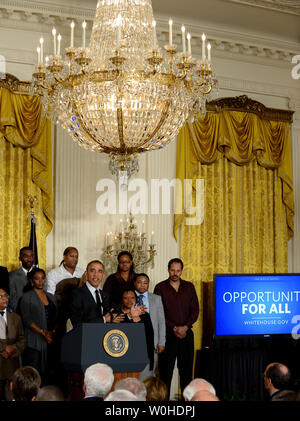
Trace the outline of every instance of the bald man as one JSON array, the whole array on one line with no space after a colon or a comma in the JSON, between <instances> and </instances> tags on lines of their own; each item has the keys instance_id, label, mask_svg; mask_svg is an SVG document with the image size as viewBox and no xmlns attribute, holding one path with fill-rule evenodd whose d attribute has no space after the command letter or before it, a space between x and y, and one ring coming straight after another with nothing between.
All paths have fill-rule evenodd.
<instances>
[{"instance_id":1,"label":"bald man","mask_svg":"<svg viewBox=\"0 0 300 421\"><path fill-rule=\"evenodd\" d=\"M273 397L282 390L289 389L290 385L291 375L290 371L288 367L281 363L274 362L269 364L266 368L264 374L264 386L269 395L271 401Z\"/></svg>"}]
</instances>

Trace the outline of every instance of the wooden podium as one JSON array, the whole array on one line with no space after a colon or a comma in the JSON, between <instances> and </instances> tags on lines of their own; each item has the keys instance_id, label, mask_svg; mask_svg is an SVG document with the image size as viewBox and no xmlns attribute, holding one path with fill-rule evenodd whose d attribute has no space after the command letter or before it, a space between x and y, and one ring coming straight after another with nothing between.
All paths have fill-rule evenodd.
<instances>
[{"instance_id":1,"label":"wooden podium","mask_svg":"<svg viewBox=\"0 0 300 421\"><path fill-rule=\"evenodd\" d=\"M114 383L123 378L128 377L134 377L139 378L141 372L145 367L148 361L145 331L143 324L124 323L120 324L111 323L107 324L97 323L87 323L79 325L64 335L62 342L61 361L68 373L68 378L69 398L73 401L83 399L83 387L84 371L91 365L97 363L104 363L110 366L113 370L115 379Z\"/></svg>"}]
</instances>

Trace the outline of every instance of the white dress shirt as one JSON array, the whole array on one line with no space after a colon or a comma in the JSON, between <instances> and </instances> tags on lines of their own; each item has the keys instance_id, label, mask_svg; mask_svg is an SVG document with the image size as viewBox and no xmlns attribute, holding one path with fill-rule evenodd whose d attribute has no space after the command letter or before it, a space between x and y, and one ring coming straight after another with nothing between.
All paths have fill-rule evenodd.
<instances>
[{"instance_id":1,"label":"white dress shirt","mask_svg":"<svg viewBox=\"0 0 300 421\"><path fill-rule=\"evenodd\" d=\"M3 317L0 313L0 339L6 339L7 335L6 335L7 317L7 311L5 308L4 311Z\"/></svg>"},{"instance_id":2,"label":"white dress shirt","mask_svg":"<svg viewBox=\"0 0 300 421\"><path fill-rule=\"evenodd\" d=\"M63 264L60 265L60 266L50 271L47 276L46 291L54 295L55 294L56 286L61 280L68 278L81 278L84 272L84 270L78 267L76 267L74 273L72 274L65 269Z\"/></svg>"},{"instance_id":3,"label":"white dress shirt","mask_svg":"<svg viewBox=\"0 0 300 421\"><path fill-rule=\"evenodd\" d=\"M27 270L22 266L21 266L27 278L28 271L29 272L33 269L33 265L29 270Z\"/></svg>"}]
</instances>

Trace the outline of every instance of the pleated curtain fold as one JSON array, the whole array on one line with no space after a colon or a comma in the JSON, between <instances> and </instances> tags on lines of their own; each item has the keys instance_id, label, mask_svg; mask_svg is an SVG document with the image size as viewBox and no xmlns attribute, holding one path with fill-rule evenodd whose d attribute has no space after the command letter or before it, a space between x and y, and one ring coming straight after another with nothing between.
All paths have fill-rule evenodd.
<instances>
[{"instance_id":1,"label":"pleated curtain fold","mask_svg":"<svg viewBox=\"0 0 300 421\"><path fill-rule=\"evenodd\" d=\"M30 234L30 215L31 211L28 199L29 195L37 197L34 203L34 210L37 221L37 238L39 258L39 267L46 268L46 238L51 230L53 222L52 162L51 123L42 117L40 98L14 93L4 87L0 87L0 219L0 264L6 266L11 270L19 266L18 256L20 247L29 246Z\"/></svg>"}]
</instances>

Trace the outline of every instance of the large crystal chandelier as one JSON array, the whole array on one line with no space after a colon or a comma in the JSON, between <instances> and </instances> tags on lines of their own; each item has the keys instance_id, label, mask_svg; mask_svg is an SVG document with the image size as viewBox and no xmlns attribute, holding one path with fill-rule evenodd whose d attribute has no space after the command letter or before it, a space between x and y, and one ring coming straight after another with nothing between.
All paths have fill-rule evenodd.
<instances>
[{"instance_id":1,"label":"large crystal chandelier","mask_svg":"<svg viewBox=\"0 0 300 421\"><path fill-rule=\"evenodd\" d=\"M74 22L71 23L71 41L65 57L61 56L60 48L61 38L53 28L53 55L43 58L43 39L40 40L37 71L33 75L33 93L42 97L43 108L49 117L57 117L62 125L79 145L89 150L110 154L110 168L113 173L126 172L129 176L138 169L137 157L139 153L162 148L174 138L187 118L193 118L200 113L205 114L205 103L217 81L211 67L210 46L202 36L202 59L197 61L191 54L191 38L182 26L181 52L177 52L177 46L173 44L172 21L169 22L169 43L162 50L158 45L156 34L156 25L150 0L99 0L97 6L90 42L87 49L85 43L86 22L83 22L83 39L81 48L74 48Z\"/></svg>"}]
</instances>

